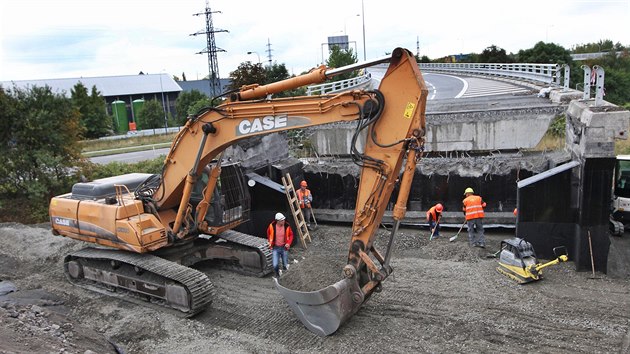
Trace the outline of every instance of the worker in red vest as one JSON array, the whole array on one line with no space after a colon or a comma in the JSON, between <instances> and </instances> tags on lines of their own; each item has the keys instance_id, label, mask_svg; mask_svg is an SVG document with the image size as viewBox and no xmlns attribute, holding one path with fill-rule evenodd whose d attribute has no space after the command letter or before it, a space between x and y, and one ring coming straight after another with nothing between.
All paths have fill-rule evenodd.
<instances>
[{"instance_id":1,"label":"worker in red vest","mask_svg":"<svg viewBox=\"0 0 630 354\"><path fill-rule=\"evenodd\" d=\"M311 191L307 187L309 186L305 180L300 183L300 189L296 192L304 218L307 224L307 228L310 230L311 228L310 223L312 210L311 209L311 203L313 199Z\"/></svg>"},{"instance_id":2,"label":"worker in red vest","mask_svg":"<svg viewBox=\"0 0 630 354\"><path fill-rule=\"evenodd\" d=\"M485 248L485 238L483 226L484 210L486 204L480 196L474 194L473 188L467 187L464 193L463 208L468 226L469 244L472 247L478 247Z\"/></svg>"},{"instance_id":3,"label":"worker in red vest","mask_svg":"<svg viewBox=\"0 0 630 354\"><path fill-rule=\"evenodd\" d=\"M440 221L442 216L443 206L441 203L439 203L429 209L426 214L427 220L429 224L431 233L430 239L437 238L441 235L439 234L440 226Z\"/></svg>"}]
</instances>

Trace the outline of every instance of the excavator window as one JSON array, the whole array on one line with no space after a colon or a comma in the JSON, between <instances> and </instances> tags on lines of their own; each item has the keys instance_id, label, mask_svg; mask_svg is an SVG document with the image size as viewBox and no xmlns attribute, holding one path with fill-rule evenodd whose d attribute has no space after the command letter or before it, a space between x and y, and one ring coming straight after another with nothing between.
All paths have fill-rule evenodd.
<instances>
[{"instance_id":1,"label":"excavator window","mask_svg":"<svg viewBox=\"0 0 630 354\"><path fill-rule=\"evenodd\" d=\"M210 226L219 226L240 220L245 221L249 220L250 214L250 198L248 190L244 186L244 177L241 168L239 164L222 165L221 173L210 202L210 207L206 215L205 219ZM203 198L203 193L208 183L209 175L213 164L206 166L194 187L190 200L194 208ZM217 195L219 197L217 202Z\"/></svg>"}]
</instances>

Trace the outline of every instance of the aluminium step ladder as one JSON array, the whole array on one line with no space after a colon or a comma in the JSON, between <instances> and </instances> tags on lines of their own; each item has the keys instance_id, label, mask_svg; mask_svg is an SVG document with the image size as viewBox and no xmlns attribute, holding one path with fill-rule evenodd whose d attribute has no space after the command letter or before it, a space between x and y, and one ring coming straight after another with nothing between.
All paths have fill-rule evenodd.
<instances>
[{"instance_id":1,"label":"aluminium step ladder","mask_svg":"<svg viewBox=\"0 0 630 354\"><path fill-rule=\"evenodd\" d=\"M282 181L283 183L286 196L289 203L298 233L299 238L302 245L305 249L307 248L306 241L311 242L310 234L303 214L300 207L298 197L296 192L291 178L288 172L285 177L282 177Z\"/></svg>"}]
</instances>

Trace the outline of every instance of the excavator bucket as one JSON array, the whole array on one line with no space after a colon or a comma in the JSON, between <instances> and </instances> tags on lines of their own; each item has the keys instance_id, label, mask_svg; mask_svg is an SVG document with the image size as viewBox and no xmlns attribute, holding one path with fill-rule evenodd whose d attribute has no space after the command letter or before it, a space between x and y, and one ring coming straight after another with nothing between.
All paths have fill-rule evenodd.
<instances>
[{"instance_id":1,"label":"excavator bucket","mask_svg":"<svg viewBox=\"0 0 630 354\"><path fill-rule=\"evenodd\" d=\"M278 279L274 279L276 287L286 300L291 308L307 329L316 334L322 336L332 335L344 322L357 312L364 300L364 296L356 280L351 278L346 278L318 291L303 292L289 289L279 284Z\"/></svg>"}]
</instances>

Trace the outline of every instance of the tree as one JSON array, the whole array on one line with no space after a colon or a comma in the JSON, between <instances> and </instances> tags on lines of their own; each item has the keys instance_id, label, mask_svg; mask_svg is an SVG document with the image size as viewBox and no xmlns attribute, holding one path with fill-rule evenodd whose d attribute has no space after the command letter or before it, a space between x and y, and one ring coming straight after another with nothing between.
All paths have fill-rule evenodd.
<instances>
[{"instance_id":1,"label":"tree","mask_svg":"<svg viewBox=\"0 0 630 354\"><path fill-rule=\"evenodd\" d=\"M536 44L533 48L519 51L517 57L519 63L534 63L557 64L570 64L572 61L569 51L561 46L551 43L545 43L541 41Z\"/></svg>"},{"instance_id":2,"label":"tree","mask_svg":"<svg viewBox=\"0 0 630 354\"><path fill-rule=\"evenodd\" d=\"M357 59L356 55L351 48L345 50L336 45L334 45L330 51L329 57L326 62L326 66L332 68L338 68L349 65L357 63ZM357 76L357 71L353 71L348 73L342 74L335 77L330 81L339 81L355 77Z\"/></svg>"},{"instance_id":3,"label":"tree","mask_svg":"<svg viewBox=\"0 0 630 354\"><path fill-rule=\"evenodd\" d=\"M605 40L601 40L595 43L590 43L578 45L577 44L573 50L573 53L594 53L596 52L621 51L626 48L619 42L615 43L611 40L607 39Z\"/></svg>"},{"instance_id":4,"label":"tree","mask_svg":"<svg viewBox=\"0 0 630 354\"><path fill-rule=\"evenodd\" d=\"M266 77L265 84L266 84L283 80L290 78L288 71L284 63L282 64L278 64L274 63L274 64L270 66L265 68L266 70Z\"/></svg>"},{"instance_id":5,"label":"tree","mask_svg":"<svg viewBox=\"0 0 630 354\"><path fill-rule=\"evenodd\" d=\"M424 55L420 58L419 58L418 62L423 63L431 63L431 61L428 56Z\"/></svg>"},{"instance_id":6,"label":"tree","mask_svg":"<svg viewBox=\"0 0 630 354\"><path fill-rule=\"evenodd\" d=\"M176 118L175 118L178 125L184 125L187 117L190 113L191 115L190 108L197 103L195 102L201 101L205 101L209 100L208 96L198 90L194 89L188 92L181 92L177 98L175 102L175 107L177 114Z\"/></svg>"},{"instance_id":7,"label":"tree","mask_svg":"<svg viewBox=\"0 0 630 354\"><path fill-rule=\"evenodd\" d=\"M266 77L265 84L267 84L287 79L291 77L289 74L285 64L278 64L274 63L274 64L270 66L265 68L266 70ZM289 91L280 92L273 95L276 97L285 97L294 96L300 92L293 90Z\"/></svg>"},{"instance_id":8,"label":"tree","mask_svg":"<svg viewBox=\"0 0 630 354\"><path fill-rule=\"evenodd\" d=\"M69 99L62 95L53 93L49 86L33 87L26 90L14 88L10 91L5 91L0 87L0 108L2 127L0 146L0 196L4 199L21 200L10 204L18 207L17 211L34 218L44 217L47 212L47 201L54 195L68 190L70 185L76 178L71 175L81 160L79 141L81 133L80 114Z\"/></svg>"},{"instance_id":9,"label":"tree","mask_svg":"<svg viewBox=\"0 0 630 354\"><path fill-rule=\"evenodd\" d=\"M79 81L71 91L71 98L73 105L80 111L80 121L83 128L85 138L92 139L99 138L113 133L112 121L112 117L107 114L104 108L106 104L105 100L95 86L92 87L91 95L88 95L87 88Z\"/></svg>"},{"instance_id":10,"label":"tree","mask_svg":"<svg viewBox=\"0 0 630 354\"><path fill-rule=\"evenodd\" d=\"M145 129L153 129L155 134L155 129L158 128L164 127L165 112L160 102L156 100L147 100L138 113L138 119L139 125Z\"/></svg>"},{"instance_id":11,"label":"tree","mask_svg":"<svg viewBox=\"0 0 630 354\"><path fill-rule=\"evenodd\" d=\"M237 90L246 85L257 84L265 84L267 77L267 72L260 63L252 64L249 60L240 64L236 70L229 73L229 75L231 82L228 86L228 90Z\"/></svg>"},{"instance_id":12,"label":"tree","mask_svg":"<svg viewBox=\"0 0 630 354\"><path fill-rule=\"evenodd\" d=\"M500 48L495 45L491 45L491 46L484 49L477 59L481 63L510 63L514 61L509 57L504 49Z\"/></svg>"},{"instance_id":13,"label":"tree","mask_svg":"<svg viewBox=\"0 0 630 354\"><path fill-rule=\"evenodd\" d=\"M627 106L630 102L630 54L625 50L619 57L615 52L611 52L600 58L588 61L583 63L591 67L597 65L603 68L605 72L605 81L604 85L605 91L605 100L614 104L621 106ZM575 82L583 82L582 78L578 77ZM583 71L577 71L572 69L572 73L574 72L583 73Z\"/></svg>"}]
</instances>

